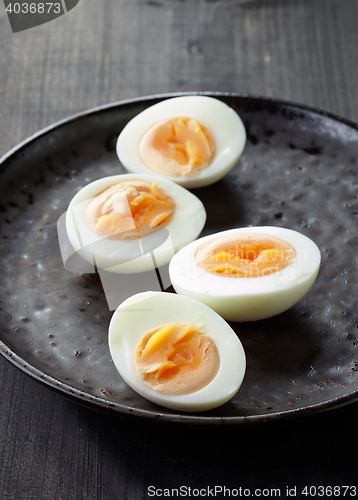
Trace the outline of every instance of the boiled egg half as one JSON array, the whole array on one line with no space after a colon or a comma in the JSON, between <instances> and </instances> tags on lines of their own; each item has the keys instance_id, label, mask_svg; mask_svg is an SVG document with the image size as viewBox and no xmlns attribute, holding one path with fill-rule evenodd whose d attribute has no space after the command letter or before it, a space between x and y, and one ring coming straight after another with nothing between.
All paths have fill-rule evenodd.
<instances>
[{"instance_id":1,"label":"boiled egg half","mask_svg":"<svg viewBox=\"0 0 358 500\"><path fill-rule=\"evenodd\" d=\"M207 306L190 298L172 293L148 291L132 296L122 303L113 314L109 327L109 348L114 363L123 380L135 391L145 398L161 406L181 411L192 412L205 411L219 406L230 400L238 390L244 378L246 363L244 349L237 335L223 319Z\"/></svg>"},{"instance_id":2,"label":"boiled egg half","mask_svg":"<svg viewBox=\"0 0 358 500\"><path fill-rule=\"evenodd\" d=\"M307 293L313 284L319 271L321 256L318 247L311 239L296 231L284 228L266 226L241 228L228 230L201 238L181 249L172 259L169 266L170 280L176 292L203 302L229 321L250 321L264 319L278 314L292 307Z\"/></svg>"},{"instance_id":3,"label":"boiled egg half","mask_svg":"<svg viewBox=\"0 0 358 500\"><path fill-rule=\"evenodd\" d=\"M94 264L97 268L120 273L135 273L144 272L168 264L174 253L182 247L198 237L205 223L206 212L202 203L196 196L184 188L166 179L160 179L150 175L124 174L99 179L83 187L70 202L66 215L66 228L68 237L74 249L87 261Z\"/></svg>"},{"instance_id":4,"label":"boiled egg half","mask_svg":"<svg viewBox=\"0 0 358 500\"><path fill-rule=\"evenodd\" d=\"M194 188L209 185L219 180L234 167L242 153L246 140L245 128L239 115L230 107L218 99L202 95L177 97L164 100L148 108L133 118L124 128L119 136L116 149L119 160L129 172L144 174L152 173L157 176L164 177L188 188Z\"/></svg>"}]
</instances>

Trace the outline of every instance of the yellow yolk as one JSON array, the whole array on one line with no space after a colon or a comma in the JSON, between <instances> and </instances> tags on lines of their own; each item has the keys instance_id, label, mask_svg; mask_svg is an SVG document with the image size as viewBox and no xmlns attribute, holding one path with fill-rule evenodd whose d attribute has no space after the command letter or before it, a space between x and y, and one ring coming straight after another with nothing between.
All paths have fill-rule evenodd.
<instances>
[{"instance_id":1,"label":"yellow yolk","mask_svg":"<svg viewBox=\"0 0 358 500\"><path fill-rule=\"evenodd\" d=\"M143 381L153 389L167 395L181 395L193 393L206 386L215 376L220 366L220 358L218 350L213 340L200 329L188 323L169 323L161 326L151 331L144 336L137 345L135 355L137 370Z\"/></svg>"},{"instance_id":2,"label":"yellow yolk","mask_svg":"<svg viewBox=\"0 0 358 500\"><path fill-rule=\"evenodd\" d=\"M195 254L195 260L198 266L209 272L219 275L234 277L255 277L262 276L276 272L284 268L294 259L296 251L292 245L284 240L274 236L263 234L245 234L233 239L233 236L218 238L210 242L199 247Z\"/></svg>"},{"instance_id":3,"label":"yellow yolk","mask_svg":"<svg viewBox=\"0 0 358 500\"><path fill-rule=\"evenodd\" d=\"M102 237L120 239L135 238L149 233L155 228L165 226L170 220L175 210L175 201L154 183L143 181L125 181L113 185L107 188L92 199L88 205L86 211L86 220L92 230Z\"/></svg>"},{"instance_id":4,"label":"yellow yolk","mask_svg":"<svg viewBox=\"0 0 358 500\"><path fill-rule=\"evenodd\" d=\"M178 176L190 176L207 167L211 162L213 158L215 150L215 146L213 138L208 128L194 119L185 117L177 117L172 119L164 120L156 124L147 131L142 138L139 145L139 154L144 164L151 170L162 175L177 177Z\"/></svg>"}]
</instances>

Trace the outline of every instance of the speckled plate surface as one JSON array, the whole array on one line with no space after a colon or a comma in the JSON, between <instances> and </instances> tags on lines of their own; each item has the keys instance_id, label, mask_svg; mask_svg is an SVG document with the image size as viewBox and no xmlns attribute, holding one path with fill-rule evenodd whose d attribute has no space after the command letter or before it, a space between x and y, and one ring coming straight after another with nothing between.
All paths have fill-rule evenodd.
<instances>
[{"instance_id":1,"label":"speckled plate surface","mask_svg":"<svg viewBox=\"0 0 358 500\"><path fill-rule=\"evenodd\" d=\"M238 226L257 225L277 225L300 231L315 241L322 251L322 265L318 280L306 297L290 310L274 318L246 324L232 324L243 344L247 355L247 372L243 385L233 400L216 410L201 414L185 414L163 409L143 399L124 384L111 361L107 343L107 330L113 312L109 310L99 276L94 273L73 273L63 267L57 234L57 221L66 210L70 199L83 185L100 177L124 172L116 157L115 142L123 126L139 112L169 95L122 102L80 114L46 129L18 146L2 159L0 175L0 235L1 283L0 312L0 352L11 362L28 375L80 403L121 414L187 423L236 424L284 418L335 407L358 399L358 251L358 129L355 124L315 109L276 100L242 95L208 94L221 99L238 111L247 127L248 139L244 154L230 174L214 185L193 190L205 205L208 218L202 235Z\"/></svg>"}]
</instances>

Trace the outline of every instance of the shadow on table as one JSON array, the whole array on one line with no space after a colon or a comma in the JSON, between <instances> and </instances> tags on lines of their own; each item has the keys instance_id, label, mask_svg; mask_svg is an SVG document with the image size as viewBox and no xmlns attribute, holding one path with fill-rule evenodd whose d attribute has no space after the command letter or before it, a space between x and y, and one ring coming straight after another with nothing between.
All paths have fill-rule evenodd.
<instances>
[{"instance_id":1,"label":"shadow on table","mask_svg":"<svg viewBox=\"0 0 358 500\"><path fill-rule=\"evenodd\" d=\"M358 443L355 430L358 413L358 403L333 410L289 420L243 425L215 426L185 425L113 416L94 412L83 408L79 410L83 424L90 426L96 425L100 434L100 445L113 473L116 463L125 464L127 476L136 476L137 485L143 492L150 484L160 488L178 488L184 484L196 489L216 485L224 485L228 488L266 488L270 485L282 488L289 486L300 488L313 484L327 484L327 478L331 478L331 484L355 484L356 478L352 461L352 452Z\"/></svg>"}]
</instances>

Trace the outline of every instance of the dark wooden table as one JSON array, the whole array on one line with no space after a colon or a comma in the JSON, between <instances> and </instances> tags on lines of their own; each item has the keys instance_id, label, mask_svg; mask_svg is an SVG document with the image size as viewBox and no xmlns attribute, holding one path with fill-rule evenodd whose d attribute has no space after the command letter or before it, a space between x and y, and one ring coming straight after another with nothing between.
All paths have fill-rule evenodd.
<instances>
[{"instance_id":1,"label":"dark wooden table","mask_svg":"<svg viewBox=\"0 0 358 500\"><path fill-rule=\"evenodd\" d=\"M358 122L358 3L354 0L242 0L131 0L81 0L74 9L55 21L13 34L2 2L0 6L0 156L25 138L60 119L95 106L140 96L181 91L213 91L236 92L276 97L314 106ZM6 500L141 499L150 498L155 488L164 496L169 489L182 487L181 496L213 496L215 487L230 488L232 496L246 496L258 489L268 498L316 498L321 490L310 488L311 496L299 496L304 487L357 485L357 466L353 460L357 447L358 403L318 414L282 421L215 428L158 423L108 415L80 406L32 380L0 356L0 498ZM225 495L216 489L217 499Z\"/></svg>"}]
</instances>

